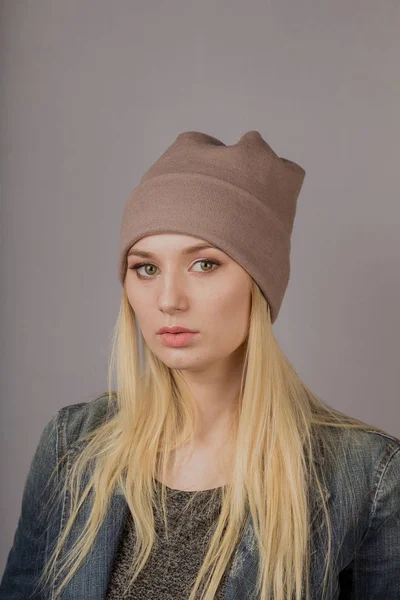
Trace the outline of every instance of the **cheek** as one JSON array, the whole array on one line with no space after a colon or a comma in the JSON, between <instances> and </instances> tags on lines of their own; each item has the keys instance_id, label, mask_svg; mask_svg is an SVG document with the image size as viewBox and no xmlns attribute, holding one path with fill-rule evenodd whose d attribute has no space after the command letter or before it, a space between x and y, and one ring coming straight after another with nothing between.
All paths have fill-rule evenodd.
<instances>
[{"instance_id":1,"label":"cheek","mask_svg":"<svg viewBox=\"0 0 400 600\"><path fill-rule=\"evenodd\" d=\"M234 316L239 319L247 319L251 305L251 294L247 290L245 284L241 286L236 285L221 297L221 311Z\"/></svg>"},{"instance_id":2,"label":"cheek","mask_svg":"<svg viewBox=\"0 0 400 600\"><path fill-rule=\"evenodd\" d=\"M208 311L205 312L204 319L212 319L214 328L215 337L222 335L226 336L233 341L242 340L247 334L248 330L251 305L251 298L250 294L244 294L242 290L234 289L232 294L221 296L219 299L215 298L214 305L212 302L208 303Z\"/></svg>"},{"instance_id":3,"label":"cheek","mask_svg":"<svg viewBox=\"0 0 400 600\"><path fill-rule=\"evenodd\" d=\"M136 289L132 291L132 286L126 285L125 288L127 298L130 305L137 318L141 322L146 322L146 317L150 318L148 307L148 300Z\"/></svg>"}]
</instances>

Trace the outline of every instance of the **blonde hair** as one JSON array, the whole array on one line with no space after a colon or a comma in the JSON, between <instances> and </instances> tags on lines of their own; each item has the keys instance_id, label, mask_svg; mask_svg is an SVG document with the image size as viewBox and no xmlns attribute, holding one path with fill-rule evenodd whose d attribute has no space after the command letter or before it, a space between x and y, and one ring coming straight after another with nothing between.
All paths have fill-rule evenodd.
<instances>
[{"instance_id":1,"label":"blonde hair","mask_svg":"<svg viewBox=\"0 0 400 600\"><path fill-rule=\"evenodd\" d=\"M318 433L330 460L341 460L334 445L333 428L382 430L346 415L328 406L309 390L279 347L272 330L270 306L253 280L251 311L234 434L235 450L231 467L232 484L216 490L221 492L221 511L203 562L188 598L194 600L202 588L201 600L212 600L245 529L248 515L252 517L259 561L256 593L258 598L279 600L300 599L304 590L308 599L311 546L311 510L308 493L311 485L319 495L323 506L321 537L326 555L323 583L326 591L332 569L332 533L326 501L324 482L314 463L318 449L314 442ZM196 429L196 413L192 396L180 371L169 368L144 345L145 369L141 375L139 359L139 334L134 315L124 289L110 353L108 380L108 403L117 409L111 417L83 437L87 442L79 452L64 485L69 491L71 502L70 515L40 578L40 585L45 586L54 577L64 576L56 591L61 591L83 562L106 515L109 500L117 486L121 488L134 521L136 545L129 575L131 585L145 565L155 541L153 509L156 491L154 479L160 467L164 482L168 458L175 449L192 440ZM89 518L78 539L66 555L61 569L56 573L57 561L82 504L89 493L93 494ZM166 487L162 484L161 504L166 532ZM80 489L84 471L91 465L90 479L84 490ZM117 391L112 390L113 373L117 376Z\"/></svg>"}]
</instances>

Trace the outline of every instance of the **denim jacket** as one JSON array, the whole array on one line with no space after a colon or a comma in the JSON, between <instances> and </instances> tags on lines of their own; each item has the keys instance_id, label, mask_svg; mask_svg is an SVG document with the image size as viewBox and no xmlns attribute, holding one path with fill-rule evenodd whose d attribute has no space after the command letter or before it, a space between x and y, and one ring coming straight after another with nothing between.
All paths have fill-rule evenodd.
<instances>
[{"instance_id":1,"label":"denim jacket","mask_svg":"<svg viewBox=\"0 0 400 600\"><path fill-rule=\"evenodd\" d=\"M358 443L338 428L337 433L337 449L344 450L356 500L357 512L355 521L349 518L347 498L349 490L340 472L325 473L325 496L332 521L334 564L333 583L325 600L400 600L400 440L390 435L365 429L357 433ZM77 453L85 442L79 442L77 438L107 417L107 394L89 402L69 405L60 409L47 424L43 431L32 461L24 488L20 517L0 585L0 600L27 600L33 598L40 600L97 600L105 599L109 576L127 511L127 504L122 494L117 489L112 497L105 521L95 539L93 552L58 596L52 591L45 595L32 595L40 570L68 517L68 498L64 497L50 518L44 507L49 496L46 487L53 468L60 457L65 456L64 468L68 471ZM226 600L248 600L253 597L258 565L257 549L251 517L249 516L244 534L235 552L227 583ZM325 552L322 542L317 542L310 582L310 600L322 600L321 589ZM89 508L86 499L69 538L70 544L76 540L87 517ZM316 459L323 468L324 454L322 449ZM314 494L316 509L320 508L318 494ZM60 469L59 480L64 471Z\"/></svg>"}]
</instances>

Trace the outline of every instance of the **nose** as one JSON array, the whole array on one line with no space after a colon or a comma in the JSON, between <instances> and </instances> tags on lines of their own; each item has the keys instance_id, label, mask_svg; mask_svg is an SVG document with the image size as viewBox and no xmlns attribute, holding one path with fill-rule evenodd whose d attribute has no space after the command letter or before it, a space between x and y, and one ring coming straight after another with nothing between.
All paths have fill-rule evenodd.
<instances>
[{"instance_id":1,"label":"nose","mask_svg":"<svg viewBox=\"0 0 400 600\"><path fill-rule=\"evenodd\" d=\"M160 281L159 300L159 309L165 312L172 312L176 310L184 310L187 305L187 291L186 291L181 277L177 274L164 276Z\"/></svg>"}]
</instances>

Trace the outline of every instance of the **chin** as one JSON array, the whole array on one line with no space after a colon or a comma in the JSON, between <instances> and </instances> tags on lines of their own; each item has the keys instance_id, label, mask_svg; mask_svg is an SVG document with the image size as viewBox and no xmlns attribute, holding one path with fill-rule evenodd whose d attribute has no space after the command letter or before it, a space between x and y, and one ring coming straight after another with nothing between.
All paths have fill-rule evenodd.
<instances>
[{"instance_id":1,"label":"chin","mask_svg":"<svg viewBox=\"0 0 400 600\"><path fill-rule=\"evenodd\" d=\"M162 355L157 354L157 358L165 364L168 368L173 369L178 369L184 371L189 371L202 370L204 366L203 362L199 360L198 356L189 357L188 352L184 349L167 348L165 353L162 353ZM179 351L180 355L177 355Z\"/></svg>"}]
</instances>

